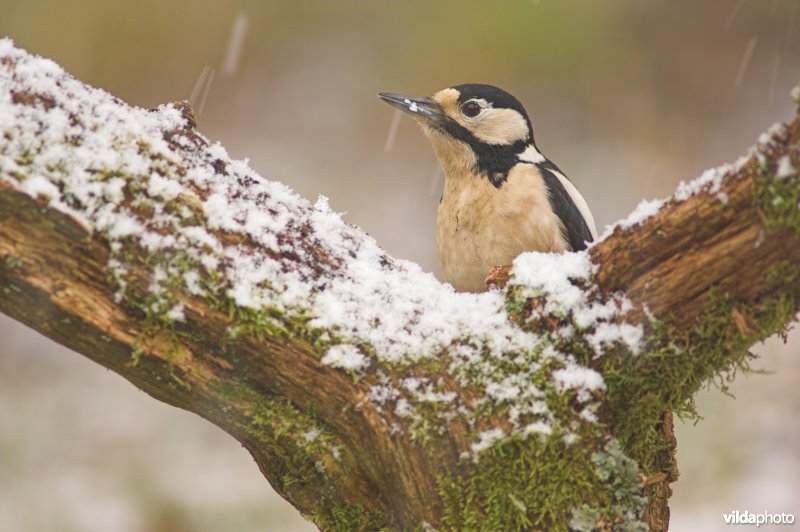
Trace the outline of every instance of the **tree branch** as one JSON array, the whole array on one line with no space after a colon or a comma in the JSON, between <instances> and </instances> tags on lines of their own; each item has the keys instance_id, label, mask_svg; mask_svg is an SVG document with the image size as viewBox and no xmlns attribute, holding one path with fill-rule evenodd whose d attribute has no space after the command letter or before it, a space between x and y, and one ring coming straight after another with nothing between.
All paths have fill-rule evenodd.
<instances>
[{"instance_id":1,"label":"tree branch","mask_svg":"<svg viewBox=\"0 0 800 532\"><path fill-rule=\"evenodd\" d=\"M0 311L117 372L159 400L198 413L243 442L277 491L323 528L471 528L590 528L647 522L655 529L666 527L668 484L677 474L670 455L675 446L664 416L691 413L691 396L707 380L746 365L748 347L792 322L800 300L800 186L795 168L800 167L800 121L773 131L748 159L682 189L651 216L623 223L588 252L553 256L527 253L516 260L507 288L483 294L457 294L412 264L388 257L369 236L345 223L322 202L311 205L280 184L265 180L197 132L188 106L176 104L149 111L133 108L70 77L52 62L28 55L5 40L0 45Z\"/></svg>"}]
</instances>

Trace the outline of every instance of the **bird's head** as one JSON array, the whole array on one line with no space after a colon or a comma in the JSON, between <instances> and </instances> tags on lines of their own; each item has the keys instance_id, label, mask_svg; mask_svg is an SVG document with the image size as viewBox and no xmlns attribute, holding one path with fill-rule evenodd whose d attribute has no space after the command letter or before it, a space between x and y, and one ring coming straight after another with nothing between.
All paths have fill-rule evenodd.
<instances>
[{"instance_id":1,"label":"bird's head","mask_svg":"<svg viewBox=\"0 0 800 532\"><path fill-rule=\"evenodd\" d=\"M447 175L463 175L468 168L474 173L486 176L498 187L502 184L511 168L525 156L541 157L535 147L530 119L521 103L512 95L497 87L483 84L462 84L441 90L430 97L416 97L394 93L379 93L380 99L411 115L420 125L433 146Z\"/></svg>"}]
</instances>

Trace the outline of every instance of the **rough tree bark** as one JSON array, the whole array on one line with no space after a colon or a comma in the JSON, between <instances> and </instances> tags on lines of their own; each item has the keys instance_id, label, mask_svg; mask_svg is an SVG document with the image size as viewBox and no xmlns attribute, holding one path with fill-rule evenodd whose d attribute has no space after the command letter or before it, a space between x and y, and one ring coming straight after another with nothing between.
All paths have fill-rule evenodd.
<instances>
[{"instance_id":1,"label":"rough tree bark","mask_svg":"<svg viewBox=\"0 0 800 532\"><path fill-rule=\"evenodd\" d=\"M669 484L677 478L670 415L692 415L692 396L704 384L747 367L748 347L772 334L781 333L796 316L800 294L800 119L773 129L745 159L683 187L656 212L630 217L584 254L556 257L532 255L494 273L495 292L481 295L456 294L406 263L385 256L365 234L338 221L323 205L309 205L278 185L266 182L197 133L190 108L180 103L149 112L132 108L67 76L56 65L0 43L0 311L120 374L158 400L198 413L242 442L276 490L323 529L592 528L667 529ZM451 321L438 313L462 307L480 310Z\"/></svg>"}]
</instances>

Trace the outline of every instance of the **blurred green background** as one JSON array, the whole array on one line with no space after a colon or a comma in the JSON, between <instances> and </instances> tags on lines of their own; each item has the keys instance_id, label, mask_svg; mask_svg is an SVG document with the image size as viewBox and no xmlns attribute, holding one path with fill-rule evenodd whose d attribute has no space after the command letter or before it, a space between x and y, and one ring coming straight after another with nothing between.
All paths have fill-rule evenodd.
<instances>
[{"instance_id":1,"label":"blurred green background","mask_svg":"<svg viewBox=\"0 0 800 532\"><path fill-rule=\"evenodd\" d=\"M268 178L284 181L310 200L323 193L345 218L375 236L392 255L416 261L437 274L433 226L442 183L432 151L411 121L403 118L393 142L386 143L393 111L374 96L379 90L426 94L460 82L491 82L515 94L529 109L539 147L571 177L591 205L600 229L627 214L641 199L668 196L679 182L744 154L763 129L795 112L787 94L800 77L800 0L656 0L372 1L74 1L0 0L0 35L12 37L19 46L57 61L76 77L144 108L195 95L201 131ZM0 531L211 531L314 530L289 505L273 494L249 456L233 439L195 416L158 403L114 374L54 344L6 318L0 321ZM679 426L679 463L682 475L672 500L672 530L723 530L722 512L740 510L800 513L800 356L800 335L794 333L785 345L776 340L756 349L766 375L739 378L732 387L736 402L712 390L697 399L704 422ZM198 80L205 67L215 70L204 102ZM224 68L234 36L242 37L241 52Z\"/></svg>"}]
</instances>

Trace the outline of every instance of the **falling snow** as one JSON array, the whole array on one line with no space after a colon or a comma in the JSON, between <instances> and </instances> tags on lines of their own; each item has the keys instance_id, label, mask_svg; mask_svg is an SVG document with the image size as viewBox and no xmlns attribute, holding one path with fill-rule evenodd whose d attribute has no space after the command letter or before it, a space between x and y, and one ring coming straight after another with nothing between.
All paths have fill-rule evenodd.
<instances>
[{"instance_id":1,"label":"falling snow","mask_svg":"<svg viewBox=\"0 0 800 532\"><path fill-rule=\"evenodd\" d=\"M393 113L386 141L384 147L384 151L388 152L392 149L396 136L397 132L399 128L403 112L399 109L395 109L394 113Z\"/></svg>"},{"instance_id":2,"label":"falling snow","mask_svg":"<svg viewBox=\"0 0 800 532\"><path fill-rule=\"evenodd\" d=\"M758 41L757 36L753 36L750 40L742 58L735 80L735 86L739 86L742 84Z\"/></svg>"},{"instance_id":3,"label":"falling snow","mask_svg":"<svg viewBox=\"0 0 800 532\"><path fill-rule=\"evenodd\" d=\"M741 8L744 3L744 0L737 0L737 2L734 6L724 25L724 29L727 31L732 27L733 23L737 16Z\"/></svg>"},{"instance_id":4,"label":"falling snow","mask_svg":"<svg viewBox=\"0 0 800 532\"><path fill-rule=\"evenodd\" d=\"M222 66L222 71L225 77L229 77L235 74L239 64L242 52L244 42L249 24L249 18L243 13L238 13L234 20L232 27L224 60Z\"/></svg>"},{"instance_id":5,"label":"falling snow","mask_svg":"<svg viewBox=\"0 0 800 532\"><path fill-rule=\"evenodd\" d=\"M208 66L204 66L200 74L188 101L193 108L196 109L197 115L202 115L214 76L214 70Z\"/></svg>"}]
</instances>

